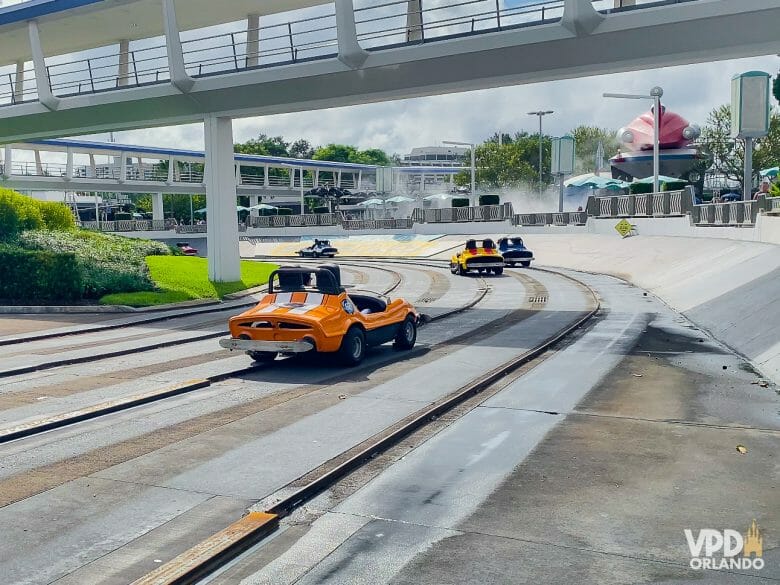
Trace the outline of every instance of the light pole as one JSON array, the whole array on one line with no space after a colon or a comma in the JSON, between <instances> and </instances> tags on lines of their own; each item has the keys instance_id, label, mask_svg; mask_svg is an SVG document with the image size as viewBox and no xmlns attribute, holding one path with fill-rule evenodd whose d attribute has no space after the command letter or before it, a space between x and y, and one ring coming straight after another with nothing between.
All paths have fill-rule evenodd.
<instances>
[{"instance_id":1,"label":"light pole","mask_svg":"<svg viewBox=\"0 0 780 585\"><path fill-rule=\"evenodd\" d=\"M644 99L654 99L654 133L653 156L654 175L653 186L653 192L658 194L659 190L660 158L660 140L659 136L660 130L661 98L664 92L661 87L656 86L651 89L649 94L634 94L604 93L603 97L608 98L631 99L639 100Z\"/></svg>"},{"instance_id":2,"label":"light pole","mask_svg":"<svg viewBox=\"0 0 780 585\"><path fill-rule=\"evenodd\" d=\"M302 166L297 166L289 164L282 164L282 166L292 169L293 176L294 176L295 170L298 169L300 178L300 214L305 215L304 189L304 170Z\"/></svg>"},{"instance_id":3,"label":"light pole","mask_svg":"<svg viewBox=\"0 0 780 585\"><path fill-rule=\"evenodd\" d=\"M474 206L474 200L476 189L476 175L475 152L475 144L471 143L462 142L454 141L443 141L443 144L449 145L462 146L466 146L470 147L471 157L471 190L470 195L471 201L471 205Z\"/></svg>"},{"instance_id":4,"label":"light pole","mask_svg":"<svg viewBox=\"0 0 780 585\"><path fill-rule=\"evenodd\" d=\"M554 113L554 111L535 111L533 112L528 112L528 115L538 116L539 120L539 186L540 198L543 194L543 117Z\"/></svg>"}]
</instances>

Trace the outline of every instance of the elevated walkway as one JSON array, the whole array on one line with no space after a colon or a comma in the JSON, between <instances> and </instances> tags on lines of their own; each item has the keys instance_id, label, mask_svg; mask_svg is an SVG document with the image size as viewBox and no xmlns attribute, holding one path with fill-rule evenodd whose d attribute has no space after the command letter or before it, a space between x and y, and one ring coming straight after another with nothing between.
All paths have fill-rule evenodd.
<instances>
[{"instance_id":1,"label":"elevated walkway","mask_svg":"<svg viewBox=\"0 0 780 585\"><path fill-rule=\"evenodd\" d=\"M780 7L775 0L672 0L644 1L616 10L611 0L557 0L510 7L486 0L418 5L407 0L391 0L378 6L366 0L257 2L245 0L219 4L203 0L120 0L115 2L82 0L47 0L23 3L0 11L0 63L5 81L0 93L0 142L199 121L206 116L233 117L280 113L590 75L780 52L775 23L780 21Z\"/></svg>"}]
</instances>

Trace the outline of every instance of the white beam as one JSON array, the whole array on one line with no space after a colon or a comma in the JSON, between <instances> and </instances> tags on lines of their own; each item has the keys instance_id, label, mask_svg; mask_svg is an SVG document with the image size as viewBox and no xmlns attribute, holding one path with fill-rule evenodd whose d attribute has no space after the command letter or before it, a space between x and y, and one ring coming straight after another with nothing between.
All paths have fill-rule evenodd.
<instances>
[{"instance_id":1,"label":"white beam","mask_svg":"<svg viewBox=\"0 0 780 585\"><path fill-rule=\"evenodd\" d=\"M120 183L124 183L127 178L127 153L121 151L120 156L121 156L120 167L120 171L118 181Z\"/></svg>"},{"instance_id":2,"label":"white beam","mask_svg":"<svg viewBox=\"0 0 780 585\"><path fill-rule=\"evenodd\" d=\"M424 36L422 12L422 0L408 0L407 13L407 42L418 42L424 40Z\"/></svg>"},{"instance_id":3,"label":"white beam","mask_svg":"<svg viewBox=\"0 0 780 585\"><path fill-rule=\"evenodd\" d=\"M6 180L11 176L12 171L13 157L13 151L11 145L5 145L4 150L4 159L3 176Z\"/></svg>"},{"instance_id":4,"label":"white beam","mask_svg":"<svg viewBox=\"0 0 780 585\"><path fill-rule=\"evenodd\" d=\"M36 175L41 176L43 175L43 169L41 156L40 151L36 149L34 152L34 156L36 169Z\"/></svg>"},{"instance_id":5,"label":"white beam","mask_svg":"<svg viewBox=\"0 0 780 585\"><path fill-rule=\"evenodd\" d=\"M163 22L165 30L167 53L171 82L173 86L183 93L188 93L194 85L194 80L190 77L186 71L179 29L176 16L174 0L162 0L163 4Z\"/></svg>"},{"instance_id":6,"label":"white beam","mask_svg":"<svg viewBox=\"0 0 780 585\"><path fill-rule=\"evenodd\" d=\"M176 160L172 157L168 159L168 173L166 182L168 185L172 185L175 179Z\"/></svg>"},{"instance_id":7,"label":"white beam","mask_svg":"<svg viewBox=\"0 0 780 585\"><path fill-rule=\"evenodd\" d=\"M24 99L25 66L25 61L20 61L16 63L16 68L15 83L13 88L14 94L14 101L23 101Z\"/></svg>"},{"instance_id":8,"label":"white beam","mask_svg":"<svg viewBox=\"0 0 780 585\"><path fill-rule=\"evenodd\" d=\"M259 29L260 25L260 15L252 14L248 16L247 23L247 36L246 59L246 67L257 67L260 62L259 54L260 50L260 33Z\"/></svg>"},{"instance_id":9,"label":"white beam","mask_svg":"<svg viewBox=\"0 0 780 585\"><path fill-rule=\"evenodd\" d=\"M238 226L236 211L236 189L234 163L232 120L228 118L210 116L204 119L205 130L206 164L205 174L207 207L208 211L207 224L208 271L210 280L218 282L232 282L241 280Z\"/></svg>"},{"instance_id":10,"label":"white beam","mask_svg":"<svg viewBox=\"0 0 780 585\"><path fill-rule=\"evenodd\" d=\"M153 220L160 221L164 219L164 212L163 193L152 193L152 208Z\"/></svg>"},{"instance_id":11,"label":"white beam","mask_svg":"<svg viewBox=\"0 0 780 585\"><path fill-rule=\"evenodd\" d=\"M121 40L119 44L119 59L118 68L117 87L124 87L128 85L129 75L129 40Z\"/></svg>"},{"instance_id":12,"label":"white beam","mask_svg":"<svg viewBox=\"0 0 780 585\"><path fill-rule=\"evenodd\" d=\"M561 21L561 25L572 33L578 36L591 34L604 20L605 16L599 13L594 7L591 0L564 0L564 13Z\"/></svg>"},{"instance_id":13,"label":"white beam","mask_svg":"<svg viewBox=\"0 0 780 585\"><path fill-rule=\"evenodd\" d=\"M46 67L45 58L41 43L37 21L32 20L28 22L28 35L33 59L38 97L41 104L49 110L53 111L58 109L60 100L52 94L51 84Z\"/></svg>"},{"instance_id":14,"label":"white beam","mask_svg":"<svg viewBox=\"0 0 780 585\"><path fill-rule=\"evenodd\" d=\"M72 181L74 174L74 154L72 148L67 148L66 153L66 173L65 177L66 181Z\"/></svg>"},{"instance_id":15,"label":"white beam","mask_svg":"<svg viewBox=\"0 0 780 585\"><path fill-rule=\"evenodd\" d=\"M336 0L335 3L337 34L339 51L338 58L341 62L354 69L360 68L365 62L369 55L360 45L357 38L355 14L353 0Z\"/></svg>"}]
</instances>

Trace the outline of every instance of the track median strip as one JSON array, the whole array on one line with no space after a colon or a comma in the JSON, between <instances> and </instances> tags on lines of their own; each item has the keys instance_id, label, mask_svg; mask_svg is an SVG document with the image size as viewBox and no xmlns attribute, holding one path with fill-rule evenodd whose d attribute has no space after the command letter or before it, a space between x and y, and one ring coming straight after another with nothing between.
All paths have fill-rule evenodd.
<instances>
[{"instance_id":1,"label":"track median strip","mask_svg":"<svg viewBox=\"0 0 780 585\"><path fill-rule=\"evenodd\" d=\"M140 394L125 399L101 403L87 408L51 416L8 428L0 430L0 444L42 433L51 430L67 426L145 404L210 386L213 381L210 379L188 381L161 391Z\"/></svg>"}]
</instances>

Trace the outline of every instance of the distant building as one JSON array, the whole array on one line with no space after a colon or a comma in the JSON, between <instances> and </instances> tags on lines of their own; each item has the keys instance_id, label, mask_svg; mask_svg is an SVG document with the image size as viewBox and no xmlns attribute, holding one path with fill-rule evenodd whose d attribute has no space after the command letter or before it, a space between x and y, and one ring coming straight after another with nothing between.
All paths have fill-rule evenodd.
<instances>
[{"instance_id":1,"label":"distant building","mask_svg":"<svg viewBox=\"0 0 780 585\"><path fill-rule=\"evenodd\" d=\"M404 156L401 162L402 166L424 166L447 167L464 167L468 164L466 159L470 153L468 148L448 146L440 147L422 147L412 149L411 153Z\"/></svg>"}]
</instances>

